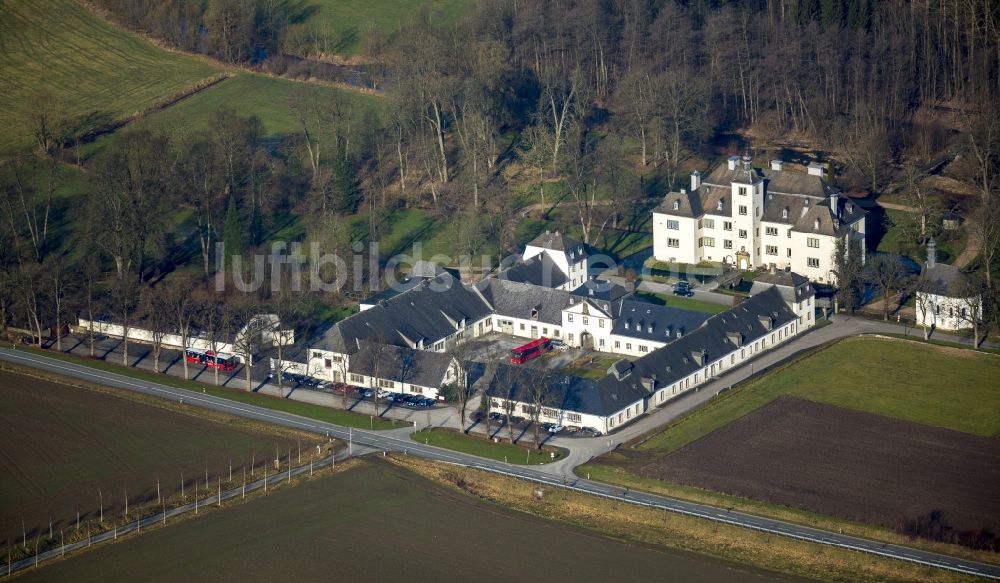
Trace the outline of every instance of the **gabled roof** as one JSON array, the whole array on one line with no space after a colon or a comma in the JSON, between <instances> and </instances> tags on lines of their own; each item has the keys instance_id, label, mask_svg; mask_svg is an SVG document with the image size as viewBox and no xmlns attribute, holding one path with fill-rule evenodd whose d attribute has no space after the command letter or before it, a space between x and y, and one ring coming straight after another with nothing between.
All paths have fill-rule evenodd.
<instances>
[{"instance_id":1,"label":"gabled roof","mask_svg":"<svg viewBox=\"0 0 1000 583\"><path fill-rule=\"evenodd\" d=\"M619 411L646 396L645 391L636 391L627 385L610 391L602 390L598 381L575 376L563 376L541 373L536 369L529 367L500 364L487 389L488 394L504 399L509 398L514 401L531 402L531 397L528 388L544 381L548 389L545 406L586 414L601 416L607 416Z\"/></svg>"},{"instance_id":2,"label":"gabled roof","mask_svg":"<svg viewBox=\"0 0 1000 583\"><path fill-rule=\"evenodd\" d=\"M729 170L728 164L722 164L718 166L707 176L702 180L705 184L728 187L734 182L745 184L753 184L760 181L762 178L752 166L748 169L745 168L742 160L738 160L734 170Z\"/></svg>"},{"instance_id":3,"label":"gabled roof","mask_svg":"<svg viewBox=\"0 0 1000 583\"><path fill-rule=\"evenodd\" d=\"M527 260L499 273L498 277L509 281L526 283L546 287L560 287L568 281L568 277L556 263L546 253L540 253Z\"/></svg>"},{"instance_id":4,"label":"gabled roof","mask_svg":"<svg viewBox=\"0 0 1000 583\"><path fill-rule=\"evenodd\" d=\"M696 218L703 215L703 211L700 198L698 192L688 192L671 192L667 194L663 201L654 209L653 213L658 213L691 218ZM699 191L704 190L700 188Z\"/></svg>"},{"instance_id":5,"label":"gabled roof","mask_svg":"<svg viewBox=\"0 0 1000 583\"><path fill-rule=\"evenodd\" d=\"M540 235L526 245L530 246L560 251L582 250L583 244L580 242L559 232L551 232L547 231Z\"/></svg>"},{"instance_id":6,"label":"gabled roof","mask_svg":"<svg viewBox=\"0 0 1000 583\"><path fill-rule=\"evenodd\" d=\"M494 278L489 278L482 293L493 307L495 314L519 319L532 320L548 324L561 325L563 308L569 304L569 293L563 290L552 289L529 284Z\"/></svg>"},{"instance_id":7,"label":"gabled roof","mask_svg":"<svg viewBox=\"0 0 1000 583\"><path fill-rule=\"evenodd\" d=\"M414 347L422 342L427 346L452 335L457 331L456 322L460 323L464 319L467 325L492 313L492 307L475 288L463 285L461 281L447 272L434 278L421 281L419 285L339 322L329 329L314 347L344 353L352 353L358 350L357 344L359 340L381 341L392 345Z\"/></svg>"},{"instance_id":8,"label":"gabled roof","mask_svg":"<svg viewBox=\"0 0 1000 583\"><path fill-rule=\"evenodd\" d=\"M767 181L766 191L776 194L783 194L804 195L819 198L825 198L836 192L840 192L840 189L828 184L823 177L811 174L786 170L764 170L763 173Z\"/></svg>"},{"instance_id":9,"label":"gabled roof","mask_svg":"<svg viewBox=\"0 0 1000 583\"><path fill-rule=\"evenodd\" d=\"M630 294L629 290L622 286L606 280L598 279L594 278L586 281L580 286L570 292L573 296L595 301L612 302L622 298Z\"/></svg>"},{"instance_id":10,"label":"gabled roof","mask_svg":"<svg viewBox=\"0 0 1000 583\"><path fill-rule=\"evenodd\" d=\"M447 354L388 345L380 346L374 342L361 341L359 350L350 357L348 372L358 374L428 387L440 387L453 358Z\"/></svg>"},{"instance_id":11,"label":"gabled roof","mask_svg":"<svg viewBox=\"0 0 1000 583\"><path fill-rule=\"evenodd\" d=\"M797 232L808 233L814 233L829 236L837 236L840 225L838 220L832 214L830 208L826 203L810 206L806 213L793 225L792 230Z\"/></svg>"},{"instance_id":12,"label":"gabled roof","mask_svg":"<svg viewBox=\"0 0 1000 583\"><path fill-rule=\"evenodd\" d=\"M678 339L634 361L631 374L619 381L614 375L604 376L598 383L602 391L615 391L631 394L648 389L643 384L643 379L655 379L654 390L667 386L704 368L699 361L704 354L704 363L710 363L739 347L732 343L736 335L745 343L750 343L770 333L771 329L783 326L795 320L796 316L789 308L776 287L771 287L766 291L755 295L729 310L710 317L701 326Z\"/></svg>"},{"instance_id":13,"label":"gabled roof","mask_svg":"<svg viewBox=\"0 0 1000 583\"><path fill-rule=\"evenodd\" d=\"M815 296L815 289L807 278L794 272L781 270L758 275L754 280L749 294L754 295L765 292L769 287L774 286L778 289L784 300L788 303L796 303Z\"/></svg>"},{"instance_id":14,"label":"gabled roof","mask_svg":"<svg viewBox=\"0 0 1000 583\"><path fill-rule=\"evenodd\" d=\"M616 305L612 330L613 334L646 340L668 343L696 329L709 318L709 314L685 310L634 300L624 300Z\"/></svg>"},{"instance_id":15,"label":"gabled roof","mask_svg":"<svg viewBox=\"0 0 1000 583\"><path fill-rule=\"evenodd\" d=\"M935 262L933 266L924 263L922 267L921 275L927 279L930 283L930 287L929 291L933 294L948 297L957 297L955 288L961 280L962 274L960 269L956 266Z\"/></svg>"}]
</instances>

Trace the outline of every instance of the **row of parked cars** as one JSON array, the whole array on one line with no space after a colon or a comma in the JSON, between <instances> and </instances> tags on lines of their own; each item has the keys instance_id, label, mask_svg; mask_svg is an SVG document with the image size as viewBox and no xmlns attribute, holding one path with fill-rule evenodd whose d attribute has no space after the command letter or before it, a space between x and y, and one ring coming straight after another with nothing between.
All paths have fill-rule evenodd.
<instances>
[{"instance_id":1,"label":"row of parked cars","mask_svg":"<svg viewBox=\"0 0 1000 583\"><path fill-rule=\"evenodd\" d=\"M406 407L432 407L436 402L435 400L418 394L406 394L389 392L382 389L375 390L361 387L352 387L355 395L362 399L376 398L383 402L390 402L394 404Z\"/></svg>"},{"instance_id":2,"label":"row of parked cars","mask_svg":"<svg viewBox=\"0 0 1000 583\"><path fill-rule=\"evenodd\" d=\"M565 431L571 435L582 437L597 437L602 435L602 432L594 428L589 427L569 426L564 426L554 423L547 422L539 424L540 429L554 435ZM523 417L514 415L509 417L505 414L497 412L493 412L488 415L491 425L502 427L508 424L518 427L527 427L532 421ZM482 411L472 412L470 417L473 422L484 422L486 417Z\"/></svg>"}]
</instances>

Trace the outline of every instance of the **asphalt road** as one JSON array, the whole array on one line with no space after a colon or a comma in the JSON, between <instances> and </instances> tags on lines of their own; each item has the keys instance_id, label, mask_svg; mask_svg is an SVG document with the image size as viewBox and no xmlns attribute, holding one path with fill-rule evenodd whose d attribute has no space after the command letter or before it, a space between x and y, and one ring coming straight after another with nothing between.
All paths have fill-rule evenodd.
<instances>
[{"instance_id":1,"label":"asphalt road","mask_svg":"<svg viewBox=\"0 0 1000 583\"><path fill-rule=\"evenodd\" d=\"M377 432L349 429L295 415L230 401L220 398L157 384L54 359L26 351L0 349L0 359L105 385L155 396L230 414L330 436L373 451L392 451L491 472L622 501L794 538L888 557L929 566L1000 580L1000 567L897 545L892 545L713 507L633 491L592 481L554 476L529 466L516 466L416 443L401 431Z\"/></svg>"}]
</instances>

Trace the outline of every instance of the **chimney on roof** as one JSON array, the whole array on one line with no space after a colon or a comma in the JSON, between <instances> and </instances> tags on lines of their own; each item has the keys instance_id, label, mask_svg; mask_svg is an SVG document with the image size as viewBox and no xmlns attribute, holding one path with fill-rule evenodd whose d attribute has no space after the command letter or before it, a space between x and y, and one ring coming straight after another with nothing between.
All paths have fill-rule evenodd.
<instances>
[{"instance_id":1,"label":"chimney on roof","mask_svg":"<svg viewBox=\"0 0 1000 583\"><path fill-rule=\"evenodd\" d=\"M831 212L834 217L839 219L840 215L839 210L839 192L833 191L830 196L830 204Z\"/></svg>"},{"instance_id":2,"label":"chimney on roof","mask_svg":"<svg viewBox=\"0 0 1000 583\"><path fill-rule=\"evenodd\" d=\"M807 168L808 174L821 177L825 177L825 170L824 166L818 163L814 162L809 164Z\"/></svg>"},{"instance_id":3,"label":"chimney on roof","mask_svg":"<svg viewBox=\"0 0 1000 583\"><path fill-rule=\"evenodd\" d=\"M782 171L783 169L783 161L779 160L771 160L770 162L770 166L772 171Z\"/></svg>"},{"instance_id":4,"label":"chimney on roof","mask_svg":"<svg viewBox=\"0 0 1000 583\"><path fill-rule=\"evenodd\" d=\"M685 188L681 188L680 191L681 194L683 195L687 194L687 190Z\"/></svg>"},{"instance_id":5,"label":"chimney on roof","mask_svg":"<svg viewBox=\"0 0 1000 583\"><path fill-rule=\"evenodd\" d=\"M801 212L801 217L803 217L808 213L809 207L809 202L807 198L803 203L803 206Z\"/></svg>"},{"instance_id":6,"label":"chimney on roof","mask_svg":"<svg viewBox=\"0 0 1000 583\"><path fill-rule=\"evenodd\" d=\"M927 247L927 258L926 265L929 269L935 267L936 263L936 243L933 237L928 240Z\"/></svg>"},{"instance_id":7,"label":"chimney on roof","mask_svg":"<svg viewBox=\"0 0 1000 583\"><path fill-rule=\"evenodd\" d=\"M733 171L731 170L736 170L736 167L739 160L739 156L730 156L728 159L728 170Z\"/></svg>"},{"instance_id":8,"label":"chimney on roof","mask_svg":"<svg viewBox=\"0 0 1000 583\"><path fill-rule=\"evenodd\" d=\"M695 191L700 187L701 181L700 173L697 169L691 173L690 184L692 191Z\"/></svg>"}]
</instances>

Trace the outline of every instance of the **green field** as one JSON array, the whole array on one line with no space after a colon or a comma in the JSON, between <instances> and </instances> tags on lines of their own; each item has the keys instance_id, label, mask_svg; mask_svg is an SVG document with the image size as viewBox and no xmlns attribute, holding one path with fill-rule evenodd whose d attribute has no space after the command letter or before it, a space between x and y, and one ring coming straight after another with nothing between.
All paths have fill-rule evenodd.
<instances>
[{"instance_id":1,"label":"green field","mask_svg":"<svg viewBox=\"0 0 1000 583\"><path fill-rule=\"evenodd\" d=\"M258 466L277 449L286 452L297 443L259 431L240 421L222 422L127 399L112 394L60 384L2 370L0 377L0 537L12 539L21 536L21 518L29 537L47 527L51 516L56 531L73 523L78 509L84 521L97 518L103 493L105 521L122 511L126 491L131 504L156 498L156 481L159 476L164 496L179 490L182 472L189 489L200 475L203 484L207 465L211 479L227 473L231 461L237 474L255 458Z\"/></svg>"},{"instance_id":2,"label":"green field","mask_svg":"<svg viewBox=\"0 0 1000 583\"><path fill-rule=\"evenodd\" d=\"M369 416L318 405L249 392L239 389L218 386L185 380L163 374L156 374L132 368L125 368L109 362L86 359L53 351L36 351L45 356L122 375L171 386L199 393L204 393L238 402L294 414L347 427L367 429L389 429L398 427L393 421L379 418L373 419Z\"/></svg>"},{"instance_id":3,"label":"green field","mask_svg":"<svg viewBox=\"0 0 1000 583\"><path fill-rule=\"evenodd\" d=\"M533 434L527 433L521 445L512 445L508 443L494 443L481 438L463 434L456 431L441 429L435 430L424 430L411 434L411 439L417 442L491 459L521 465L531 465L544 464L561 459L562 455L560 451L538 451L531 442ZM501 439L506 439L508 435L506 426L496 436ZM514 430L515 438L522 432L518 429Z\"/></svg>"},{"instance_id":4,"label":"green field","mask_svg":"<svg viewBox=\"0 0 1000 583\"><path fill-rule=\"evenodd\" d=\"M3 87L3 98L0 102L0 123L5 129L0 140L0 151L22 148L30 144L30 132L25 123L30 112L41 105L48 105L58 116L74 117L102 113L115 119L145 109L164 99L180 93L219 72L216 68L199 59L166 51L133 34L125 32L98 17L73 0L19 0L0 3L0 83Z\"/></svg>"},{"instance_id":5,"label":"green field","mask_svg":"<svg viewBox=\"0 0 1000 583\"><path fill-rule=\"evenodd\" d=\"M665 572L673 579L715 583L745 583L796 579L699 555L602 537L594 532L507 509L443 487L413 473L384 463L366 462L331 476L320 477L220 511L126 539L24 574L22 582L62 581L97 582L126 580L155 581L199 580L246 583L256 581L461 581L470 580L576 582L583 580L634 581L662 580Z\"/></svg>"},{"instance_id":6,"label":"green field","mask_svg":"<svg viewBox=\"0 0 1000 583\"><path fill-rule=\"evenodd\" d=\"M390 36L404 25L408 24L422 11L426 11L432 22L449 21L455 20L472 0L319 0L313 3L318 10L308 21L308 26L313 27L329 35L333 44L330 48L334 54L353 55L358 53L362 47L361 40L366 31L372 28L384 35Z\"/></svg>"},{"instance_id":7,"label":"green field","mask_svg":"<svg viewBox=\"0 0 1000 583\"><path fill-rule=\"evenodd\" d=\"M1000 376L1000 357L971 351L901 341L865 338L848 338L797 361L788 364L707 404L642 444L640 450L666 454L762 406L782 394L789 394L812 400L983 436L1000 436L1000 386L996 381Z\"/></svg>"},{"instance_id":8,"label":"green field","mask_svg":"<svg viewBox=\"0 0 1000 583\"><path fill-rule=\"evenodd\" d=\"M359 124L368 111L381 109L383 99L351 90L312 84L252 73L239 73L166 109L158 111L129 126L165 133L175 139L206 130L215 112L225 107L242 116L256 115L261 119L265 135L274 137L302 132L293 103L311 93L316 93L319 100L329 103L340 101L343 113ZM109 138L105 136L87 149L88 158L103 148ZM331 132L319 131L320 139L328 138Z\"/></svg>"}]
</instances>

